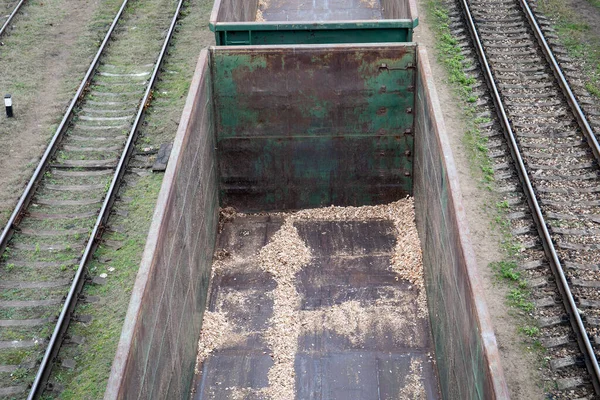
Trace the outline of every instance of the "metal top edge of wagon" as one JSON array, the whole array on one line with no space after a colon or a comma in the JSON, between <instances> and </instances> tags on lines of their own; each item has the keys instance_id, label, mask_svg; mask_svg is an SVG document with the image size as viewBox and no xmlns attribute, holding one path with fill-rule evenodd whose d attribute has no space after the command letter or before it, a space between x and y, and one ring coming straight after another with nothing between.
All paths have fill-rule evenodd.
<instances>
[{"instance_id":1,"label":"metal top edge of wagon","mask_svg":"<svg viewBox=\"0 0 600 400\"><path fill-rule=\"evenodd\" d=\"M418 24L417 8L415 0L350 0L346 2L318 0L306 5L296 0L215 0L210 19L210 29L214 32L217 45L322 44L402 42L412 42L413 30Z\"/></svg>"}]
</instances>

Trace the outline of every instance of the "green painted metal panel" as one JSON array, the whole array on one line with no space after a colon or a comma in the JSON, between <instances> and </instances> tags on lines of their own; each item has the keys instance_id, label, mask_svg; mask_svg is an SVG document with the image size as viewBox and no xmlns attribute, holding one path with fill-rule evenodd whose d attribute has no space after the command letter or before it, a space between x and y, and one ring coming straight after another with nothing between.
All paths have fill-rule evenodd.
<instances>
[{"instance_id":1,"label":"green painted metal panel","mask_svg":"<svg viewBox=\"0 0 600 400\"><path fill-rule=\"evenodd\" d=\"M412 178L406 175L412 171L412 159L403 154L408 145L404 137L384 136L377 137L365 136L340 137L243 138L220 139L218 147L221 179L220 196L224 206L232 205L246 211L257 212L267 210L294 209L327 206L333 204L360 205L384 203L402 197L412 192Z\"/></svg>"},{"instance_id":2,"label":"green painted metal panel","mask_svg":"<svg viewBox=\"0 0 600 400\"><path fill-rule=\"evenodd\" d=\"M259 45L282 44L317 44L368 43L407 42L412 41L413 28L383 28L381 29L339 29L319 30L309 29L263 30L255 29L251 30L235 29L220 30L216 32L217 44L222 45Z\"/></svg>"},{"instance_id":3,"label":"green painted metal panel","mask_svg":"<svg viewBox=\"0 0 600 400\"><path fill-rule=\"evenodd\" d=\"M222 23L213 24L210 28L214 31L217 45L263 45L286 44L328 44L408 42L412 41L413 29L417 24L417 20L388 21L368 23L290 24L242 23L238 24Z\"/></svg>"},{"instance_id":4,"label":"green painted metal panel","mask_svg":"<svg viewBox=\"0 0 600 400\"><path fill-rule=\"evenodd\" d=\"M284 209L320 206L332 204L371 204L391 201L412 192L413 117L415 77L415 44L397 44L393 45L271 46L212 48L212 68L222 204L233 205L249 210Z\"/></svg>"},{"instance_id":5,"label":"green painted metal panel","mask_svg":"<svg viewBox=\"0 0 600 400\"><path fill-rule=\"evenodd\" d=\"M215 0L209 27L215 33L216 45L266 45L289 44L326 44L412 42L413 29L418 25L416 5L414 0L373 0L369 2L362 0L320 0L309 2L302 0L271 0L262 4L255 0Z\"/></svg>"},{"instance_id":6,"label":"green painted metal panel","mask_svg":"<svg viewBox=\"0 0 600 400\"><path fill-rule=\"evenodd\" d=\"M414 90L414 45L394 46L395 52L374 46L356 48L340 46L334 47L289 46L263 48L214 49L212 61L215 91L216 113L219 137L269 136L273 137L301 135L370 135L403 134L413 126Z\"/></svg>"}]
</instances>

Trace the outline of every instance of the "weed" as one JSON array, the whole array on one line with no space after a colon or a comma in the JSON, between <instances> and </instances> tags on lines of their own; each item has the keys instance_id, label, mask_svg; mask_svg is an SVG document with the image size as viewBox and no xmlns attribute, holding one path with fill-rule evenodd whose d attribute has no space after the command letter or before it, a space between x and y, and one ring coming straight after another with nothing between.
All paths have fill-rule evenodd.
<instances>
[{"instance_id":1,"label":"weed","mask_svg":"<svg viewBox=\"0 0 600 400\"><path fill-rule=\"evenodd\" d=\"M492 268L500 278L506 279L515 282L519 282L521 278L521 273L517 269L517 264L512 261L502 261L498 262L491 263Z\"/></svg>"},{"instance_id":2,"label":"weed","mask_svg":"<svg viewBox=\"0 0 600 400\"><path fill-rule=\"evenodd\" d=\"M473 127L466 132L463 141L466 144L470 154L472 164L478 166L482 182L486 185L487 189L491 187L488 185L494 181L494 172L491 161L488 155L488 139L482 136L474 123Z\"/></svg>"},{"instance_id":3,"label":"weed","mask_svg":"<svg viewBox=\"0 0 600 400\"><path fill-rule=\"evenodd\" d=\"M18 368L18 369L14 371L11 375L11 378L15 381L21 381L29 375L29 371L25 368Z\"/></svg>"},{"instance_id":4,"label":"weed","mask_svg":"<svg viewBox=\"0 0 600 400\"><path fill-rule=\"evenodd\" d=\"M533 346L533 350L541 354L546 353L546 349L539 339L535 339L532 344Z\"/></svg>"},{"instance_id":5,"label":"weed","mask_svg":"<svg viewBox=\"0 0 600 400\"><path fill-rule=\"evenodd\" d=\"M516 242L510 233L506 233L502 241L501 245L511 259L519 256L523 250L522 245Z\"/></svg>"},{"instance_id":6,"label":"weed","mask_svg":"<svg viewBox=\"0 0 600 400\"><path fill-rule=\"evenodd\" d=\"M523 326L525 327L520 327L519 330L527 336L533 338L537 337L539 335L540 331L538 327L532 326Z\"/></svg>"},{"instance_id":7,"label":"weed","mask_svg":"<svg viewBox=\"0 0 600 400\"><path fill-rule=\"evenodd\" d=\"M504 230L510 228L510 221L507 219L502 215L496 215L493 220L496 225Z\"/></svg>"},{"instance_id":8,"label":"weed","mask_svg":"<svg viewBox=\"0 0 600 400\"><path fill-rule=\"evenodd\" d=\"M504 212L508 211L510 208L510 206L507 200L503 200L496 203L496 207L499 211Z\"/></svg>"},{"instance_id":9,"label":"weed","mask_svg":"<svg viewBox=\"0 0 600 400\"><path fill-rule=\"evenodd\" d=\"M585 87L590 93L599 98L600 98L600 85L595 85L591 82L587 82L585 85Z\"/></svg>"},{"instance_id":10,"label":"weed","mask_svg":"<svg viewBox=\"0 0 600 400\"><path fill-rule=\"evenodd\" d=\"M589 3L600 9L600 0L588 0Z\"/></svg>"},{"instance_id":11,"label":"weed","mask_svg":"<svg viewBox=\"0 0 600 400\"><path fill-rule=\"evenodd\" d=\"M528 313L534 309L534 304L528 300L529 294L520 288L511 289L507 296L510 305Z\"/></svg>"}]
</instances>

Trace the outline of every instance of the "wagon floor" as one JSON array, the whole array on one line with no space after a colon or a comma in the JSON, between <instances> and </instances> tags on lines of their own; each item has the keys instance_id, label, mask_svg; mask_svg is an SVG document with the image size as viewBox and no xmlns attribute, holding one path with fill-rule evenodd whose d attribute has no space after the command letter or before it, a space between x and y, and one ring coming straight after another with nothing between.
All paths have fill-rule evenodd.
<instances>
[{"instance_id":1,"label":"wagon floor","mask_svg":"<svg viewBox=\"0 0 600 400\"><path fill-rule=\"evenodd\" d=\"M227 222L218 238L219 262L211 286L207 308L209 312L221 313L233 327L230 331L222 328L218 335L231 335L233 339L211 352L200 366L195 386L194 399L277 399L290 398L281 393L268 392L269 370L274 366L273 341L278 343L275 347L296 349L289 372L296 399L350 400L407 399L439 399L437 376L427 314L417 305L418 289L400 278L389 268L396 243L395 227L389 220L341 221L297 221L293 223L299 239L310 251L310 260L295 273L289 297L299 296L297 316L318 315L316 323L302 322L301 330L277 338L267 337L279 301L283 301L275 276L259 267L260 260L255 255L272 240L273 236L282 227L283 219L276 215L237 216L233 221ZM280 332L286 332L286 315L279 315Z\"/></svg>"},{"instance_id":2,"label":"wagon floor","mask_svg":"<svg viewBox=\"0 0 600 400\"><path fill-rule=\"evenodd\" d=\"M265 21L332 21L365 20L378 20L383 19L382 10L380 0L269 0L267 6L262 8L262 15Z\"/></svg>"}]
</instances>

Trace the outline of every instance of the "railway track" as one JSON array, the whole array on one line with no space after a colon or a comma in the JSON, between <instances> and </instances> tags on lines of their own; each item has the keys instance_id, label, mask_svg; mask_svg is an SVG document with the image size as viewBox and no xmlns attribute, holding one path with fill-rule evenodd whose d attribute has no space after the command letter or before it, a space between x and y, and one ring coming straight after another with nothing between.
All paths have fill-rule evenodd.
<instances>
[{"instance_id":1,"label":"railway track","mask_svg":"<svg viewBox=\"0 0 600 400\"><path fill-rule=\"evenodd\" d=\"M21 7L26 0L0 0L0 37L2 36Z\"/></svg>"},{"instance_id":2,"label":"railway track","mask_svg":"<svg viewBox=\"0 0 600 400\"><path fill-rule=\"evenodd\" d=\"M520 272L525 276L534 298L531 309L540 330L540 342L546 347L551 376L556 387L550 390L555 398L584 399L598 398L600 385L597 359L600 347L600 218L600 176L598 143L590 125L560 68L557 59L567 59L563 51L554 55L543 32L525 0L459 0L451 6L452 30L463 49L469 73L475 80L474 90L479 99L477 103L478 117L485 121L479 125L482 135L488 138L489 155L492 160L497 189L502 195L508 211L509 228L521 250Z\"/></svg>"},{"instance_id":3,"label":"railway track","mask_svg":"<svg viewBox=\"0 0 600 400\"><path fill-rule=\"evenodd\" d=\"M46 383L60 348L66 338L65 332L72 321L85 322L85 317L72 314L84 284L97 284L101 279L89 276L86 268L106 226L117 191L134 147L138 129L141 123L182 6L182 0L156 0L157 9L136 14L136 7L147 7L147 3L125 0L116 16L65 115L0 237L0 396L34 399L46 391L57 391Z\"/></svg>"}]
</instances>

